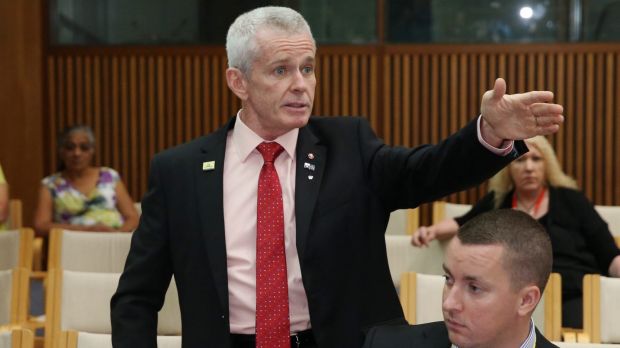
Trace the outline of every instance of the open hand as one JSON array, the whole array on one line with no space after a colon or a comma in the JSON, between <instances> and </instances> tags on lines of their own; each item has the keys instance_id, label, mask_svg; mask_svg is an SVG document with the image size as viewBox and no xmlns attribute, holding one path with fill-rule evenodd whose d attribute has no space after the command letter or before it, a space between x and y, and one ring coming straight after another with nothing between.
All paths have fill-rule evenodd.
<instances>
[{"instance_id":1,"label":"open hand","mask_svg":"<svg viewBox=\"0 0 620 348\"><path fill-rule=\"evenodd\" d=\"M481 105L481 112L483 120L482 136L490 143L498 143L493 140L518 140L530 138L539 135L545 135L557 132L564 121L562 105L552 103L553 99L553 93L549 91L534 91L517 94L506 94L506 83L502 78L498 78L495 82L494 88L484 93Z\"/></svg>"}]
</instances>

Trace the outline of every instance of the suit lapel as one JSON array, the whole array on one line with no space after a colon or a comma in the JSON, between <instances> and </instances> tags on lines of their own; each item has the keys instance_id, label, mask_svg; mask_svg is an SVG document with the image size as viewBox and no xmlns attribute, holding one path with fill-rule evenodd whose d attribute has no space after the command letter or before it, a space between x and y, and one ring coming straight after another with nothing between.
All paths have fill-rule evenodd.
<instances>
[{"instance_id":1,"label":"suit lapel","mask_svg":"<svg viewBox=\"0 0 620 348\"><path fill-rule=\"evenodd\" d=\"M226 250L223 207L223 180L224 158L228 130L234 126L235 117L226 126L221 128L211 136L206 138L205 142L201 147L201 151L197 155L192 169L196 176L196 198L198 203L201 227L207 252L208 261L222 306L222 310L227 313L229 308L228 299L227 259ZM208 170L203 169L203 163L213 163L215 168Z\"/></svg>"},{"instance_id":2,"label":"suit lapel","mask_svg":"<svg viewBox=\"0 0 620 348\"><path fill-rule=\"evenodd\" d=\"M304 252L309 232L311 220L317 200L326 163L326 146L320 145L318 139L307 126L299 129L298 142L296 153L297 166L296 169L295 210L296 216L297 249L301 263Z\"/></svg>"}]
</instances>

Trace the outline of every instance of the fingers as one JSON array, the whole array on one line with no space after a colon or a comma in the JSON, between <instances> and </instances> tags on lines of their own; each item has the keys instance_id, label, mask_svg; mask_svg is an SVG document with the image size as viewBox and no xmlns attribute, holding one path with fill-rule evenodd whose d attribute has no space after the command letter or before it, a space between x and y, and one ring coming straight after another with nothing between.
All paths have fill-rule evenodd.
<instances>
[{"instance_id":1,"label":"fingers","mask_svg":"<svg viewBox=\"0 0 620 348\"><path fill-rule=\"evenodd\" d=\"M555 125L559 125L563 123L564 121L564 116L562 115L545 115L541 116L537 116L535 117L537 126L540 127L545 127Z\"/></svg>"},{"instance_id":2,"label":"fingers","mask_svg":"<svg viewBox=\"0 0 620 348\"><path fill-rule=\"evenodd\" d=\"M553 101L554 96L553 92L547 91L533 91L528 92L514 95L518 96L524 104L529 105L537 103L549 103Z\"/></svg>"},{"instance_id":3,"label":"fingers","mask_svg":"<svg viewBox=\"0 0 620 348\"><path fill-rule=\"evenodd\" d=\"M538 116L551 115L560 115L563 113L563 109L562 105L549 103L535 103L530 106L531 111L534 115Z\"/></svg>"},{"instance_id":4,"label":"fingers","mask_svg":"<svg viewBox=\"0 0 620 348\"><path fill-rule=\"evenodd\" d=\"M492 99L497 100L499 100L505 95L506 91L506 83L504 79L500 78L499 78L495 80L495 83L493 88L493 92Z\"/></svg>"},{"instance_id":5,"label":"fingers","mask_svg":"<svg viewBox=\"0 0 620 348\"><path fill-rule=\"evenodd\" d=\"M429 242L430 242L435 239L435 234L431 229L430 227L423 226L419 228L418 228L412 236L411 243L413 245L419 247L428 246Z\"/></svg>"}]
</instances>

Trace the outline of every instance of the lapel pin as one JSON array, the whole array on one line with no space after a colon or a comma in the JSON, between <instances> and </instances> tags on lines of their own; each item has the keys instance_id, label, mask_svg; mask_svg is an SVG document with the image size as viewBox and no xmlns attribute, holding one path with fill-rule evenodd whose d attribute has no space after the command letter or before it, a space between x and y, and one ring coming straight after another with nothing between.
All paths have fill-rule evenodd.
<instances>
[{"instance_id":1,"label":"lapel pin","mask_svg":"<svg viewBox=\"0 0 620 348\"><path fill-rule=\"evenodd\" d=\"M312 153L308 153L307 157L311 160L315 158L315 155Z\"/></svg>"},{"instance_id":2,"label":"lapel pin","mask_svg":"<svg viewBox=\"0 0 620 348\"><path fill-rule=\"evenodd\" d=\"M312 180L313 179L313 175L309 175L308 178L310 180Z\"/></svg>"},{"instance_id":3,"label":"lapel pin","mask_svg":"<svg viewBox=\"0 0 620 348\"><path fill-rule=\"evenodd\" d=\"M312 164L305 162L304 164L304 168L307 169L311 170L309 171L313 171L315 170L315 166L316 165Z\"/></svg>"},{"instance_id":4,"label":"lapel pin","mask_svg":"<svg viewBox=\"0 0 620 348\"><path fill-rule=\"evenodd\" d=\"M207 161L202 163L202 170L205 171L210 171L215 169L215 161Z\"/></svg>"}]
</instances>

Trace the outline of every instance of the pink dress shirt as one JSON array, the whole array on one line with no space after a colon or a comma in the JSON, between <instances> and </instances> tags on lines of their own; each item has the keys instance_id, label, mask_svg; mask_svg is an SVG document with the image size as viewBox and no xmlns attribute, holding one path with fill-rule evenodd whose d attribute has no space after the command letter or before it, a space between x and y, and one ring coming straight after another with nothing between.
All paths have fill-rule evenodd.
<instances>
[{"instance_id":1,"label":"pink dress shirt","mask_svg":"<svg viewBox=\"0 0 620 348\"><path fill-rule=\"evenodd\" d=\"M228 133L224 165L224 215L227 258L230 325L231 333L248 334L255 334L256 294L256 229L258 177L264 160L255 147L264 140L245 125L238 114L234 129ZM298 332L310 328L310 319L306 294L302 282L300 264L296 247L296 221L294 208L296 161L295 155L298 133L297 128L274 140L284 148L284 152L276 159L275 164L282 188L285 232L285 251L287 265L291 332Z\"/></svg>"},{"instance_id":2,"label":"pink dress shirt","mask_svg":"<svg viewBox=\"0 0 620 348\"><path fill-rule=\"evenodd\" d=\"M265 141L243 123L239 111L235 126L228 134L227 139L224 166L224 214L227 261L230 326L231 333L244 334L255 334L256 296L256 229L258 177L263 163L262 157L256 149L257 145ZM290 328L292 333L311 328L307 297L303 285L296 243L295 192L297 128L275 139L285 150L274 162L281 184L283 197L285 236L285 250L287 265L289 296ZM512 151L513 142L507 141L498 149L486 143L481 136L481 116L478 120L478 140L489 150L499 155L505 155Z\"/></svg>"}]
</instances>

